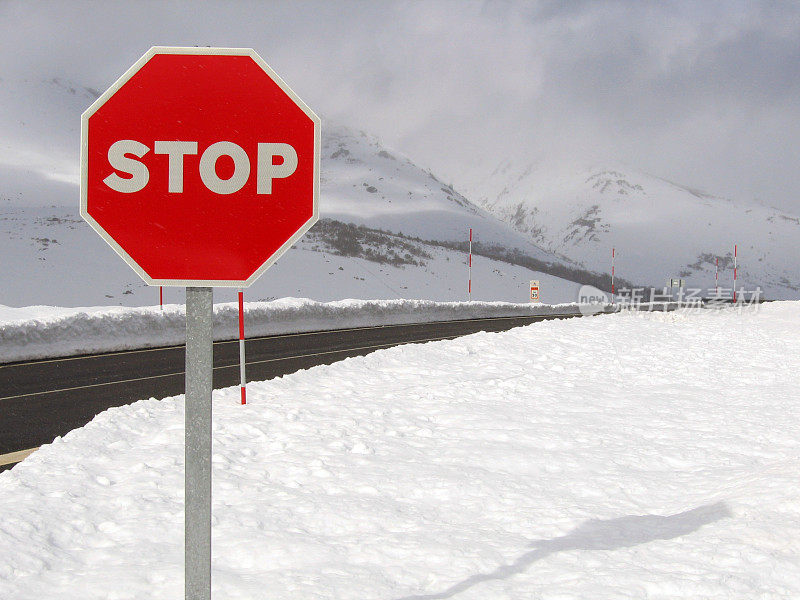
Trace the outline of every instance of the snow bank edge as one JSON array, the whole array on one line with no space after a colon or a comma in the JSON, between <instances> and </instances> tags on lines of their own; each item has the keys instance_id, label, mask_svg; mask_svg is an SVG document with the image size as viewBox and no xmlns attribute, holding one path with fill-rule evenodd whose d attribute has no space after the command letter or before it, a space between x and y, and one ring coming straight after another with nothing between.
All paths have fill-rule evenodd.
<instances>
[{"instance_id":1,"label":"snow bank edge","mask_svg":"<svg viewBox=\"0 0 800 600\"><path fill-rule=\"evenodd\" d=\"M4 319L0 318L0 362L8 362L184 344L185 340L185 310L183 305L166 305L163 310L156 307L122 308L118 307L66 309L43 307L38 318L14 318L15 309L3 309ZM269 302L245 303L245 329L248 337L371 326L472 319L477 318L561 314L580 314L578 304L520 304L500 302L439 302L420 300L346 300L324 303L306 299L286 298ZM215 304L214 340L234 339L238 337L238 306L234 303ZM30 309L19 313L30 315Z\"/></svg>"}]
</instances>

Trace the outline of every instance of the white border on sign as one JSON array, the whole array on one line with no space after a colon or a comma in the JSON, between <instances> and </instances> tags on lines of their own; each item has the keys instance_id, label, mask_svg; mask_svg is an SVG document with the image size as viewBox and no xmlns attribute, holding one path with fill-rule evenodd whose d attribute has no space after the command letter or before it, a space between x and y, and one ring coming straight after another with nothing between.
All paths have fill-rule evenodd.
<instances>
[{"instance_id":1,"label":"white border on sign","mask_svg":"<svg viewBox=\"0 0 800 600\"><path fill-rule=\"evenodd\" d=\"M321 120L252 48L175 47L153 46L138 60L81 115L81 162L80 215L148 285L159 286L202 287L249 287L319 220L320 161L321 151ZM88 119L156 54L201 54L243 56L250 56L314 123L313 194L313 209L311 218L306 222L264 263L246 280L188 280L152 279L135 261L87 212L88 164Z\"/></svg>"}]
</instances>

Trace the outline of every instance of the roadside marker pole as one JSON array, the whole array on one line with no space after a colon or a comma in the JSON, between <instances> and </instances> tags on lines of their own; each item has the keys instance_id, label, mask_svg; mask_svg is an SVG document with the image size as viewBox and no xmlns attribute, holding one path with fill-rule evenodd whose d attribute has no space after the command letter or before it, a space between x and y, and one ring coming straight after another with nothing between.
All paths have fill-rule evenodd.
<instances>
[{"instance_id":1,"label":"roadside marker pole","mask_svg":"<svg viewBox=\"0 0 800 600\"><path fill-rule=\"evenodd\" d=\"M718 275L719 259L717 256L716 260L715 273L715 296L718 296L719 294L718 279Z\"/></svg>"},{"instance_id":2,"label":"roadside marker pole","mask_svg":"<svg viewBox=\"0 0 800 600\"><path fill-rule=\"evenodd\" d=\"M736 302L736 292L737 270L737 251L739 245L735 244L734 255L734 263L733 286L733 299L734 305Z\"/></svg>"},{"instance_id":3,"label":"roadside marker pole","mask_svg":"<svg viewBox=\"0 0 800 600\"><path fill-rule=\"evenodd\" d=\"M471 227L469 230L469 271L468 294L468 298L471 302L471 281L472 259L472 247L473 231Z\"/></svg>"},{"instance_id":4,"label":"roadside marker pole","mask_svg":"<svg viewBox=\"0 0 800 600\"><path fill-rule=\"evenodd\" d=\"M159 286L159 291L160 307L162 311L163 309L163 286Z\"/></svg>"},{"instance_id":5,"label":"roadside marker pole","mask_svg":"<svg viewBox=\"0 0 800 600\"><path fill-rule=\"evenodd\" d=\"M245 347L244 324L243 289L238 292L239 320L239 343L240 365L240 384L241 404L246 405L246 385L245 362Z\"/></svg>"},{"instance_id":6,"label":"roadside marker pole","mask_svg":"<svg viewBox=\"0 0 800 600\"><path fill-rule=\"evenodd\" d=\"M614 285L615 267L615 249L616 248L612 247L612 255L611 278L611 289L612 299L611 303L614 304L615 300L615 289Z\"/></svg>"}]
</instances>

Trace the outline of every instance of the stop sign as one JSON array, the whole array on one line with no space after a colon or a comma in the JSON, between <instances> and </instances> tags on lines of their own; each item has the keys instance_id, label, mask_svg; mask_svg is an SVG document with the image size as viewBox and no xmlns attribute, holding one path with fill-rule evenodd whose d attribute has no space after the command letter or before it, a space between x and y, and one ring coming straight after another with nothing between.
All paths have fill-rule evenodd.
<instances>
[{"instance_id":1,"label":"stop sign","mask_svg":"<svg viewBox=\"0 0 800 600\"><path fill-rule=\"evenodd\" d=\"M252 49L153 47L82 115L81 184L81 215L149 285L247 287L316 222L318 217L320 120Z\"/></svg>"}]
</instances>

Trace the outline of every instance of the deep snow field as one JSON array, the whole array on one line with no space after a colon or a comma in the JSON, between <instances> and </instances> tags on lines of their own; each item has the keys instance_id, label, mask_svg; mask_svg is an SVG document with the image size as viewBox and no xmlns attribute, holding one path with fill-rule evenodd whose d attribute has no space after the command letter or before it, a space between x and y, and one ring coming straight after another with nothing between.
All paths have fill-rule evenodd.
<instances>
[{"instance_id":1,"label":"deep snow field","mask_svg":"<svg viewBox=\"0 0 800 600\"><path fill-rule=\"evenodd\" d=\"M456 340L397 347L249 386L250 405L240 407L235 387L214 392L213 591L217 599L414 599L799 598L800 589L800 302L781 302L743 309L621 314L539 323L500 334L480 333ZM86 426L42 448L0 478L0 599L176 599L183 595L183 397L147 400L104 412Z\"/></svg>"}]
</instances>

